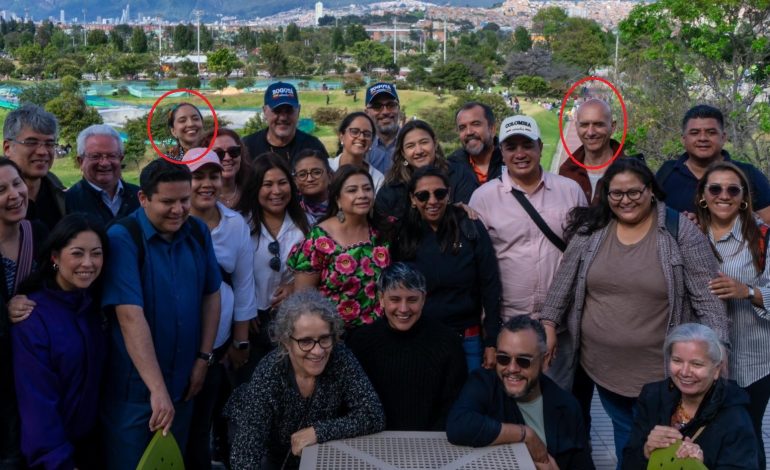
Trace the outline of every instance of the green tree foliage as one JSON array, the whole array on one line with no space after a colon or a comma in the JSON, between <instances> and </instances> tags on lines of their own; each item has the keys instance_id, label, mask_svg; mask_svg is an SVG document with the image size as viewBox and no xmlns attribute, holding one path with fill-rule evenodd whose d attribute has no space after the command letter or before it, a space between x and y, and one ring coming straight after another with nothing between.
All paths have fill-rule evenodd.
<instances>
[{"instance_id":1,"label":"green tree foliage","mask_svg":"<svg viewBox=\"0 0 770 470\"><path fill-rule=\"evenodd\" d=\"M0 58L0 76L7 76L14 72L15 68L14 64L11 60L4 58Z\"/></svg>"},{"instance_id":2,"label":"green tree foliage","mask_svg":"<svg viewBox=\"0 0 770 470\"><path fill-rule=\"evenodd\" d=\"M334 27L332 34L331 45L332 51L337 52L343 52L345 48L345 41L343 29L340 27Z\"/></svg>"},{"instance_id":3,"label":"green tree foliage","mask_svg":"<svg viewBox=\"0 0 770 470\"><path fill-rule=\"evenodd\" d=\"M178 78L177 83L177 88L196 89L200 89L201 85L200 77L195 76L183 76Z\"/></svg>"},{"instance_id":4,"label":"green tree foliage","mask_svg":"<svg viewBox=\"0 0 770 470\"><path fill-rule=\"evenodd\" d=\"M76 147L76 139L79 132L92 124L101 124L103 121L96 109L86 104L85 98L80 91L80 86L77 80L72 77L64 77L62 80L62 92L45 104L45 109L56 116L59 126L60 141L70 145L74 148Z\"/></svg>"},{"instance_id":5,"label":"green tree foliage","mask_svg":"<svg viewBox=\"0 0 770 470\"><path fill-rule=\"evenodd\" d=\"M143 159L147 150L148 138L146 128L146 115L139 118L127 120L124 125L124 129L127 135L127 139L124 146L125 163L137 166Z\"/></svg>"},{"instance_id":6,"label":"green tree foliage","mask_svg":"<svg viewBox=\"0 0 770 470\"><path fill-rule=\"evenodd\" d=\"M272 76L277 76L286 75L288 68L288 59L286 55L278 44L264 44L261 49L261 56L265 66Z\"/></svg>"},{"instance_id":7,"label":"green tree foliage","mask_svg":"<svg viewBox=\"0 0 770 470\"><path fill-rule=\"evenodd\" d=\"M36 82L30 86L24 87L19 95L19 101L21 104L28 103L35 104L39 106L43 106L62 92L62 88L60 83L47 81L45 82Z\"/></svg>"},{"instance_id":8,"label":"green tree foliage","mask_svg":"<svg viewBox=\"0 0 770 470\"><path fill-rule=\"evenodd\" d=\"M384 44L368 40L355 43L351 49L354 58L357 64L362 71L368 73L374 68L379 67L387 67L392 61L392 51Z\"/></svg>"},{"instance_id":9,"label":"green tree foliage","mask_svg":"<svg viewBox=\"0 0 770 470\"><path fill-rule=\"evenodd\" d=\"M221 48L213 52L207 53L207 66L208 70L222 76L226 77L230 75L234 69L243 68L243 63L238 58L234 52L225 48Z\"/></svg>"},{"instance_id":10,"label":"green tree foliage","mask_svg":"<svg viewBox=\"0 0 770 470\"><path fill-rule=\"evenodd\" d=\"M301 39L300 28L296 24L292 22L287 27L285 32L285 36L284 40L288 42L293 41L300 41Z\"/></svg>"},{"instance_id":11,"label":"green tree foliage","mask_svg":"<svg viewBox=\"0 0 770 470\"><path fill-rule=\"evenodd\" d=\"M196 33L194 27L190 25L179 24L174 27L172 35L172 40L175 50L179 52L196 50L197 43L196 38Z\"/></svg>"},{"instance_id":12,"label":"green tree foliage","mask_svg":"<svg viewBox=\"0 0 770 470\"><path fill-rule=\"evenodd\" d=\"M228 82L226 78L222 77L216 77L212 79L211 79L209 83L210 86L215 89L220 91L228 87Z\"/></svg>"},{"instance_id":13,"label":"green tree foliage","mask_svg":"<svg viewBox=\"0 0 770 470\"><path fill-rule=\"evenodd\" d=\"M125 52L126 48L125 44L125 40L124 38L117 29L113 29L109 34L109 42L112 46L117 52Z\"/></svg>"},{"instance_id":14,"label":"green tree foliage","mask_svg":"<svg viewBox=\"0 0 770 470\"><path fill-rule=\"evenodd\" d=\"M533 43L529 31L523 26L518 26L514 32L514 50L520 52L525 52L531 49Z\"/></svg>"},{"instance_id":15,"label":"green tree foliage","mask_svg":"<svg viewBox=\"0 0 770 470\"><path fill-rule=\"evenodd\" d=\"M141 27L137 26L132 29L131 38L131 50L135 53L146 53L148 50L148 44L147 37L144 31Z\"/></svg>"},{"instance_id":16,"label":"green tree foliage","mask_svg":"<svg viewBox=\"0 0 770 470\"><path fill-rule=\"evenodd\" d=\"M350 47L359 42L369 40L369 37L364 27L360 24L349 24L345 30L345 42L346 46Z\"/></svg>"},{"instance_id":17,"label":"green tree foliage","mask_svg":"<svg viewBox=\"0 0 770 470\"><path fill-rule=\"evenodd\" d=\"M236 89L241 90L242 90L246 88L254 86L256 80L252 77L243 77L236 81L234 85Z\"/></svg>"},{"instance_id":18,"label":"green tree foliage","mask_svg":"<svg viewBox=\"0 0 770 470\"><path fill-rule=\"evenodd\" d=\"M530 99L544 96L548 94L549 90L548 84L542 77L524 76L519 76L515 81L515 86Z\"/></svg>"},{"instance_id":19,"label":"green tree foliage","mask_svg":"<svg viewBox=\"0 0 770 470\"><path fill-rule=\"evenodd\" d=\"M137 54L120 54L114 61L109 64L108 69L112 78L118 78L135 79L140 72L146 68L147 63L150 59L147 55Z\"/></svg>"},{"instance_id":20,"label":"green tree foliage","mask_svg":"<svg viewBox=\"0 0 770 470\"><path fill-rule=\"evenodd\" d=\"M532 23L532 31L536 34L542 35L550 46L553 44L560 32L564 31L567 24L568 15L564 10L559 7L547 7L539 9L533 18Z\"/></svg>"},{"instance_id":21,"label":"green tree foliage","mask_svg":"<svg viewBox=\"0 0 770 470\"><path fill-rule=\"evenodd\" d=\"M42 74L45 64L45 58L42 47L37 44L29 44L21 46L14 50L13 55L20 65L19 72L23 75L36 78L40 78Z\"/></svg>"},{"instance_id":22,"label":"green tree foliage","mask_svg":"<svg viewBox=\"0 0 770 470\"><path fill-rule=\"evenodd\" d=\"M558 40L551 43L554 59L565 64L573 65L581 69L588 75L593 68L609 63L609 51L605 35L601 28L595 21L582 18L569 18L566 22L565 30L558 32Z\"/></svg>"},{"instance_id":23,"label":"green tree foliage","mask_svg":"<svg viewBox=\"0 0 770 470\"><path fill-rule=\"evenodd\" d=\"M236 46L242 47L248 50L254 49L257 45L257 34L248 27L243 26L238 28L238 32L235 37L234 42Z\"/></svg>"},{"instance_id":24,"label":"green tree foliage","mask_svg":"<svg viewBox=\"0 0 770 470\"><path fill-rule=\"evenodd\" d=\"M104 31L100 30L92 30L87 32L87 42L89 47L96 47L108 44L109 40L108 36Z\"/></svg>"},{"instance_id":25,"label":"green tree foliage","mask_svg":"<svg viewBox=\"0 0 770 470\"><path fill-rule=\"evenodd\" d=\"M470 68L465 64L457 62L450 62L448 63L439 65L433 68L432 73L428 79L428 85L435 87L440 87L443 89L458 90L465 89L468 84L476 83L471 73Z\"/></svg>"},{"instance_id":26,"label":"green tree foliage","mask_svg":"<svg viewBox=\"0 0 770 470\"><path fill-rule=\"evenodd\" d=\"M268 127L267 123L262 117L261 113L256 113L255 115L248 119L241 131L240 135L245 136L255 133L259 131Z\"/></svg>"},{"instance_id":27,"label":"green tree foliage","mask_svg":"<svg viewBox=\"0 0 770 470\"><path fill-rule=\"evenodd\" d=\"M44 70L46 76L52 78L57 78L69 75L78 79L82 76L82 65L72 58L64 57L47 64Z\"/></svg>"},{"instance_id":28,"label":"green tree foliage","mask_svg":"<svg viewBox=\"0 0 770 470\"><path fill-rule=\"evenodd\" d=\"M55 29L51 36L51 40L49 44L53 45L58 51L63 52L71 50L73 45L73 38L63 31L59 29Z\"/></svg>"},{"instance_id":29,"label":"green tree foliage","mask_svg":"<svg viewBox=\"0 0 770 470\"><path fill-rule=\"evenodd\" d=\"M45 48L50 42L52 34L54 29L53 25L50 21L46 20L39 26L38 26L35 32L35 42L43 48Z\"/></svg>"},{"instance_id":30,"label":"green tree foliage","mask_svg":"<svg viewBox=\"0 0 770 470\"><path fill-rule=\"evenodd\" d=\"M175 66L178 72L184 75L191 76L197 76L198 72L197 64L188 59L180 62Z\"/></svg>"}]
</instances>

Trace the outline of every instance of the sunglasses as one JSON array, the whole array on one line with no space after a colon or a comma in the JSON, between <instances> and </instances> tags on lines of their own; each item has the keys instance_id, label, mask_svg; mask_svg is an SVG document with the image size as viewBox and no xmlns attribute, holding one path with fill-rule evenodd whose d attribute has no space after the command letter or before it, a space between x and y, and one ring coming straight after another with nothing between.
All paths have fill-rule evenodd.
<instances>
[{"instance_id":1,"label":"sunglasses","mask_svg":"<svg viewBox=\"0 0 770 470\"><path fill-rule=\"evenodd\" d=\"M378 112L384 108L389 111L393 111L399 109L399 102L394 101L384 103L378 102L369 104L367 107L368 108Z\"/></svg>"},{"instance_id":2,"label":"sunglasses","mask_svg":"<svg viewBox=\"0 0 770 470\"><path fill-rule=\"evenodd\" d=\"M534 359L533 357L525 356L519 356L513 357L506 354L501 354L496 354L496 362L503 367L507 367L513 360L522 369L529 369Z\"/></svg>"},{"instance_id":3,"label":"sunglasses","mask_svg":"<svg viewBox=\"0 0 770 470\"><path fill-rule=\"evenodd\" d=\"M274 241L268 244L268 250L271 255L273 255L269 262L269 267L274 271L279 271L281 266L281 261L279 255L280 246L278 241Z\"/></svg>"},{"instance_id":4,"label":"sunglasses","mask_svg":"<svg viewBox=\"0 0 770 470\"><path fill-rule=\"evenodd\" d=\"M415 192L414 196L418 201L423 202L427 202L430 198L431 193L438 201L444 200L448 196L449 190L445 188L439 188L432 192L427 190Z\"/></svg>"},{"instance_id":5,"label":"sunglasses","mask_svg":"<svg viewBox=\"0 0 770 470\"><path fill-rule=\"evenodd\" d=\"M223 161L227 153L234 159L240 157L241 153L241 149L240 146L232 146L225 149L221 149L217 148L211 149L218 157L220 161Z\"/></svg>"},{"instance_id":6,"label":"sunglasses","mask_svg":"<svg viewBox=\"0 0 770 470\"><path fill-rule=\"evenodd\" d=\"M729 197L736 197L742 194L743 190L741 186L735 185L729 185L725 187L715 183L705 186L710 195L715 196L720 196L725 190Z\"/></svg>"}]
</instances>

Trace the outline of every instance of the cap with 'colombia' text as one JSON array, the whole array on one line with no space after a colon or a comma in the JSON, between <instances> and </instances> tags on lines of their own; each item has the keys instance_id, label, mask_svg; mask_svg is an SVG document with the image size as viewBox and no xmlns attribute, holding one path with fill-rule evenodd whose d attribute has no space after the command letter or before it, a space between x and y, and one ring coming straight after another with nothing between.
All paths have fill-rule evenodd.
<instances>
[{"instance_id":1,"label":"cap with 'colombia' text","mask_svg":"<svg viewBox=\"0 0 770 470\"><path fill-rule=\"evenodd\" d=\"M535 120L530 117L522 115L517 115L505 118L502 123L500 129L499 141L502 142L514 135L522 135L532 140L536 140L540 139L540 133L539 128Z\"/></svg>"},{"instance_id":2,"label":"cap with 'colombia' text","mask_svg":"<svg viewBox=\"0 0 770 470\"><path fill-rule=\"evenodd\" d=\"M264 104L273 109L282 105L290 105L294 108L298 108L299 104L297 90L292 84L283 82L276 82L269 85L265 92L264 100Z\"/></svg>"}]
</instances>

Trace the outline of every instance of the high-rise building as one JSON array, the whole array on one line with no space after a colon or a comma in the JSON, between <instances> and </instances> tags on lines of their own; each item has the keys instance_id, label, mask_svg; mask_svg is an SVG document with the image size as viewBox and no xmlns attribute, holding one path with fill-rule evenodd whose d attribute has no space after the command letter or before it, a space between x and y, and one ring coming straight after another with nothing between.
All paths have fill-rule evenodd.
<instances>
[{"instance_id":1,"label":"high-rise building","mask_svg":"<svg viewBox=\"0 0 770 470\"><path fill-rule=\"evenodd\" d=\"M60 12L60 20L59 18L60 23L64 24L65 22L65 13L63 9L61 9Z\"/></svg>"},{"instance_id":2,"label":"high-rise building","mask_svg":"<svg viewBox=\"0 0 770 470\"><path fill-rule=\"evenodd\" d=\"M315 25L317 26L319 23L320 18L323 16L323 3L319 0L315 5Z\"/></svg>"}]
</instances>

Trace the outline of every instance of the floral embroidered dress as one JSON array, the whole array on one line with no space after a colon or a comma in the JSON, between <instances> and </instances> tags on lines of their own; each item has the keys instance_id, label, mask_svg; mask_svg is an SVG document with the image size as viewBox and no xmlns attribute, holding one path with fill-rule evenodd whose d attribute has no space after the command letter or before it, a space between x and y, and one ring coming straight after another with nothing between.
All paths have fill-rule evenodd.
<instances>
[{"instance_id":1,"label":"floral embroidered dress","mask_svg":"<svg viewBox=\"0 0 770 470\"><path fill-rule=\"evenodd\" d=\"M321 279L319 290L322 294L337 304L338 311L345 323L346 328L356 327L371 323L383 314L376 295L376 282L382 269L390 264L389 246L379 241L377 233L371 228L369 241L361 242L345 247L339 244L320 226L314 226L303 241L293 248L286 263L295 272L320 273Z\"/></svg>"}]
</instances>

